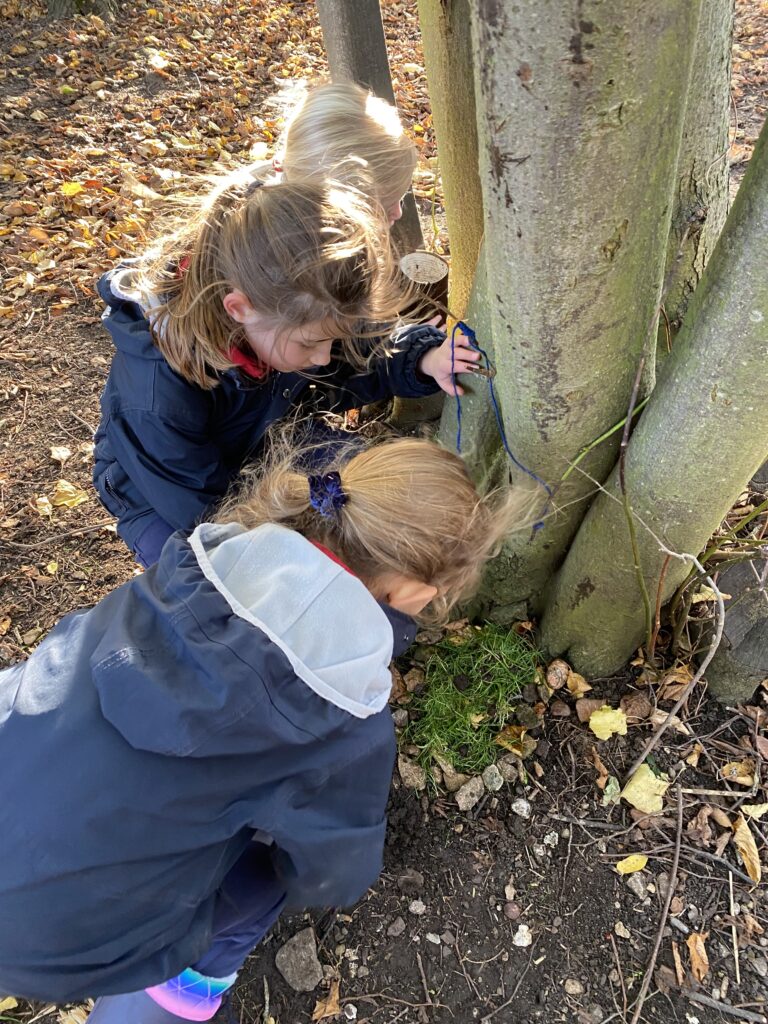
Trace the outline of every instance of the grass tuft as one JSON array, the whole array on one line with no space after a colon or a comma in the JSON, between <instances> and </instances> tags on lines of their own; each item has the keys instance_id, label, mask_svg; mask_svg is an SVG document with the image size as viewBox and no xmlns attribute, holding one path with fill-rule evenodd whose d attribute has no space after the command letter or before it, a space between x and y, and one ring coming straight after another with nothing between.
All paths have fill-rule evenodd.
<instances>
[{"instance_id":1,"label":"grass tuft","mask_svg":"<svg viewBox=\"0 0 768 1024\"><path fill-rule=\"evenodd\" d=\"M419 748L418 762L427 769L436 753L450 761L456 771L476 775L496 760L503 751L494 741L499 732L513 717L523 687L533 681L540 658L531 640L500 626L488 624L481 627L470 627L460 633L449 635L435 645L425 667L426 678L423 688L408 705L411 721L404 731L403 741Z\"/></svg>"}]
</instances>

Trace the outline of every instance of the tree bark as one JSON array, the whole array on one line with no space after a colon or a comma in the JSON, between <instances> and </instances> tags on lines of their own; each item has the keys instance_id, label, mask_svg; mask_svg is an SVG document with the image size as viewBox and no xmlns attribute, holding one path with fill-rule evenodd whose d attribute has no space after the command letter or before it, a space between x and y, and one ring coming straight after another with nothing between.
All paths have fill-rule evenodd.
<instances>
[{"instance_id":1,"label":"tree bark","mask_svg":"<svg viewBox=\"0 0 768 1024\"><path fill-rule=\"evenodd\" d=\"M681 141L683 108L699 14L699 0L644 0L641 17L635 0L567 0L472 0L474 68L488 282L487 295L500 401L510 445L519 459L554 488L578 452L623 417L640 353L645 350L652 378L655 327L671 213L671 197ZM524 603L540 608L546 584L577 529L594 484L576 471L557 492L558 514L533 536L514 534L485 594L485 614L504 620ZM597 447L581 465L591 476L603 481L615 461L618 435ZM443 166L444 180L459 172ZM478 334L481 345L488 348L489 337Z\"/></svg>"},{"instance_id":2,"label":"tree bark","mask_svg":"<svg viewBox=\"0 0 768 1024\"><path fill-rule=\"evenodd\" d=\"M768 424L768 225L768 124L762 131L740 190L655 390L630 441L626 461L626 489L637 524L640 564L647 591L655 600L664 556L653 533L672 551L698 554L764 459ZM579 671L601 676L619 668L643 638L643 607L628 540L627 523L621 503L618 471L614 471L604 493L594 502L572 546L558 578L542 624L542 642L548 650L567 654ZM662 598L670 596L690 567L674 559L666 576Z\"/></svg>"},{"instance_id":3,"label":"tree bark","mask_svg":"<svg viewBox=\"0 0 768 1024\"><path fill-rule=\"evenodd\" d=\"M730 99L731 55L734 8L734 0L702 0L702 9L688 94L677 175L677 185L667 254L664 305L672 337L678 330L693 292L698 284L725 222L728 206L728 133L731 104ZM667 332L660 330L661 352L667 351Z\"/></svg>"},{"instance_id":4,"label":"tree bark","mask_svg":"<svg viewBox=\"0 0 768 1024\"><path fill-rule=\"evenodd\" d=\"M768 678L768 557L730 566L718 577L718 587L732 597L726 604L726 618L724 634L720 646L708 668L706 676L709 692L724 702L733 703L749 700L760 683Z\"/></svg>"},{"instance_id":5,"label":"tree bark","mask_svg":"<svg viewBox=\"0 0 768 1024\"><path fill-rule=\"evenodd\" d=\"M379 0L354 0L353 4L345 0L316 0L332 78L335 81L354 81L369 88L377 95L393 104L395 103ZM414 197L409 192L403 204L403 215L393 229L393 236L402 253L423 247L423 236Z\"/></svg>"}]
</instances>

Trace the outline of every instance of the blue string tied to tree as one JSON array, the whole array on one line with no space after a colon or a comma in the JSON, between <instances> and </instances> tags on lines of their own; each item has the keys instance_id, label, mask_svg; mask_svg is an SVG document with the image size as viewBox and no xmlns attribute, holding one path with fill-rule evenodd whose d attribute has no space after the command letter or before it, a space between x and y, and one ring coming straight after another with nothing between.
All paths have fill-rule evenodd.
<instances>
[{"instance_id":1,"label":"blue string tied to tree","mask_svg":"<svg viewBox=\"0 0 768 1024\"><path fill-rule=\"evenodd\" d=\"M454 383L456 383L455 364L455 354L456 334L459 330L466 338L470 348L479 353L484 361L483 373L488 383L489 398L494 412L498 431L504 450L512 463L540 485L547 494L547 502L542 513L542 518L533 525L534 532L544 527L544 519L554 494L549 485L534 472L525 466L513 453L508 443L493 381L495 370L486 351L479 346L474 330L462 320L458 320L454 323L451 333L451 366ZM456 446L457 452L461 454L462 424L462 414L461 397L457 391L455 396L457 408L457 427Z\"/></svg>"},{"instance_id":2,"label":"blue string tied to tree","mask_svg":"<svg viewBox=\"0 0 768 1024\"><path fill-rule=\"evenodd\" d=\"M349 497L344 491L339 472L332 471L322 475L313 475L308 477L310 506L325 518L337 517Z\"/></svg>"}]
</instances>

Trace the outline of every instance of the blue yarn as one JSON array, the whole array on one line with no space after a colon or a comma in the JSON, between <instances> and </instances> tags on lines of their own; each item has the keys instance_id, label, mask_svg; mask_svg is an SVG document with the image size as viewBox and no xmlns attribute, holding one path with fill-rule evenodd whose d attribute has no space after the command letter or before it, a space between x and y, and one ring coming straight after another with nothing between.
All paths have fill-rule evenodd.
<instances>
[{"instance_id":1,"label":"blue yarn","mask_svg":"<svg viewBox=\"0 0 768 1024\"><path fill-rule=\"evenodd\" d=\"M509 458L516 466L539 484L544 490L548 497L546 511L553 496L553 492L547 483L517 459L508 443L493 383L493 378L489 375L488 380L489 397L494 411L498 431L504 450ZM465 335L471 348L479 353L485 362L485 367L491 370L491 362L486 352L478 344L474 330L462 321L457 321L452 328L451 337L451 369L455 385L456 385L455 364L455 337L457 330ZM457 431L456 446L457 452L461 454L462 416L461 398L457 391L455 396L457 408ZM534 524L534 531L542 528L544 524L542 520Z\"/></svg>"}]
</instances>

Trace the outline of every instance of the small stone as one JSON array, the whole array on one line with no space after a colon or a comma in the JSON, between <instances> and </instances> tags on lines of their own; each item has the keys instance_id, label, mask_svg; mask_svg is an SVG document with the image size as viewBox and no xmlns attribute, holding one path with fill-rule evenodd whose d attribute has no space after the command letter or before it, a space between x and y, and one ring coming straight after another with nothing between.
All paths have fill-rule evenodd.
<instances>
[{"instance_id":1,"label":"small stone","mask_svg":"<svg viewBox=\"0 0 768 1024\"><path fill-rule=\"evenodd\" d=\"M369 976L370 972L369 968L364 965L358 966L357 973L358 977L365 977Z\"/></svg>"},{"instance_id":2,"label":"small stone","mask_svg":"<svg viewBox=\"0 0 768 1024\"><path fill-rule=\"evenodd\" d=\"M498 770L505 782L512 784L516 783L519 778L519 772L514 755L504 755L497 763Z\"/></svg>"},{"instance_id":3,"label":"small stone","mask_svg":"<svg viewBox=\"0 0 768 1024\"><path fill-rule=\"evenodd\" d=\"M482 772L482 779L486 789L490 792L496 792L501 789L504 784L504 779L499 769L496 764L491 764Z\"/></svg>"},{"instance_id":4,"label":"small stone","mask_svg":"<svg viewBox=\"0 0 768 1024\"><path fill-rule=\"evenodd\" d=\"M417 668L413 668L407 672L403 678L407 691L412 693L419 686L423 684L425 680L425 672L421 669Z\"/></svg>"},{"instance_id":5,"label":"small stone","mask_svg":"<svg viewBox=\"0 0 768 1024\"><path fill-rule=\"evenodd\" d=\"M343 1015L345 1019L349 1021L353 1021L357 1019L358 1013L357 1007L353 1004L349 1003L345 1003L343 1010Z\"/></svg>"},{"instance_id":6,"label":"small stone","mask_svg":"<svg viewBox=\"0 0 768 1024\"><path fill-rule=\"evenodd\" d=\"M456 936L449 930L447 930L442 933L440 937L443 943L448 946L454 946L456 943Z\"/></svg>"},{"instance_id":7,"label":"small stone","mask_svg":"<svg viewBox=\"0 0 768 1024\"><path fill-rule=\"evenodd\" d=\"M685 903L680 897L674 896L671 901L670 906L670 914L675 917L680 915L685 908Z\"/></svg>"},{"instance_id":8,"label":"small stone","mask_svg":"<svg viewBox=\"0 0 768 1024\"><path fill-rule=\"evenodd\" d=\"M403 708L398 708L392 712L392 717L394 724L397 728L401 728L408 724L409 718L408 711Z\"/></svg>"},{"instance_id":9,"label":"small stone","mask_svg":"<svg viewBox=\"0 0 768 1024\"><path fill-rule=\"evenodd\" d=\"M571 714L571 710L568 704L566 704L563 700L557 699L551 703L549 710L551 715L556 718L568 718Z\"/></svg>"},{"instance_id":10,"label":"small stone","mask_svg":"<svg viewBox=\"0 0 768 1024\"><path fill-rule=\"evenodd\" d=\"M400 776L405 786L419 791L426 788L427 782L425 770L419 765L403 754L398 755L398 768Z\"/></svg>"},{"instance_id":11,"label":"small stone","mask_svg":"<svg viewBox=\"0 0 768 1024\"><path fill-rule=\"evenodd\" d=\"M629 930L621 921L617 921L614 927L615 933L621 938L626 939L630 939L631 935Z\"/></svg>"},{"instance_id":12,"label":"small stone","mask_svg":"<svg viewBox=\"0 0 768 1024\"><path fill-rule=\"evenodd\" d=\"M427 941L437 946L441 945L441 941L440 936L432 932L428 932L425 937Z\"/></svg>"},{"instance_id":13,"label":"small stone","mask_svg":"<svg viewBox=\"0 0 768 1024\"><path fill-rule=\"evenodd\" d=\"M402 917L398 916L387 929L387 935L390 937L399 937L406 929L406 923Z\"/></svg>"},{"instance_id":14,"label":"small stone","mask_svg":"<svg viewBox=\"0 0 768 1024\"><path fill-rule=\"evenodd\" d=\"M526 819L530 819L532 811L530 802L523 798L519 798L512 801L511 808L512 812L522 818Z\"/></svg>"},{"instance_id":15,"label":"small stone","mask_svg":"<svg viewBox=\"0 0 768 1024\"><path fill-rule=\"evenodd\" d=\"M456 772L451 763L437 754L435 758L443 775L443 782L447 791L452 793L457 791L468 781L470 777L462 773Z\"/></svg>"},{"instance_id":16,"label":"small stone","mask_svg":"<svg viewBox=\"0 0 768 1024\"><path fill-rule=\"evenodd\" d=\"M573 996L577 996L584 993L584 987L580 980L569 978L564 981L564 989L567 994Z\"/></svg>"},{"instance_id":17,"label":"small stone","mask_svg":"<svg viewBox=\"0 0 768 1024\"><path fill-rule=\"evenodd\" d=\"M480 776L475 776L463 785L460 788L456 793L456 801L458 806L461 811L468 811L476 805L482 797L485 791L483 780Z\"/></svg>"},{"instance_id":18,"label":"small stone","mask_svg":"<svg viewBox=\"0 0 768 1024\"><path fill-rule=\"evenodd\" d=\"M559 835L557 831L552 831L545 834L543 840L544 844L549 847L553 849L557 847L559 840Z\"/></svg>"},{"instance_id":19,"label":"small stone","mask_svg":"<svg viewBox=\"0 0 768 1024\"><path fill-rule=\"evenodd\" d=\"M646 884L640 872L636 872L626 876L626 886L637 898L641 900L645 898L647 889Z\"/></svg>"},{"instance_id":20,"label":"small stone","mask_svg":"<svg viewBox=\"0 0 768 1024\"><path fill-rule=\"evenodd\" d=\"M323 978L323 971L318 959L314 932L311 927L299 932L284 944L276 954L275 965L287 983L295 992L311 992Z\"/></svg>"},{"instance_id":21,"label":"small stone","mask_svg":"<svg viewBox=\"0 0 768 1024\"><path fill-rule=\"evenodd\" d=\"M514 900L516 895L516 890L514 884L514 876L511 874L504 889L504 893L507 900L510 901Z\"/></svg>"},{"instance_id":22,"label":"small stone","mask_svg":"<svg viewBox=\"0 0 768 1024\"><path fill-rule=\"evenodd\" d=\"M533 940L529 926L521 923L512 939L513 944L517 947L527 947L531 945Z\"/></svg>"},{"instance_id":23,"label":"small stone","mask_svg":"<svg viewBox=\"0 0 768 1024\"><path fill-rule=\"evenodd\" d=\"M397 884L399 889L408 895L416 895L423 890L425 882L424 876L418 871L412 868L408 868L397 878Z\"/></svg>"},{"instance_id":24,"label":"small stone","mask_svg":"<svg viewBox=\"0 0 768 1024\"><path fill-rule=\"evenodd\" d=\"M605 1017L605 1012L601 1006L597 1004L593 1004L588 1009L588 1013L590 1018L594 1024L599 1024Z\"/></svg>"},{"instance_id":25,"label":"small stone","mask_svg":"<svg viewBox=\"0 0 768 1024\"><path fill-rule=\"evenodd\" d=\"M510 901L504 904L503 911L504 915L510 920L517 920L521 915L522 911L518 903Z\"/></svg>"},{"instance_id":26,"label":"small stone","mask_svg":"<svg viewBox=\"0 0 768 1024\"><path fill-rule=\"evenodd\" d=\"M768 959L761 957L756 957L752 962L752 970L762 978L768 977Z\"/></svg>"},{"instance_id":27,"label":"small stone","mask_svg":"<svg viewBox=\"0 0 768 1024\"><path fill-rule=\"evenodd\" d=\"M422 916L426 911L426 906L422 900L416 899L409 904L409 912L416 916Z\"/></svg>"}]
</instances>

